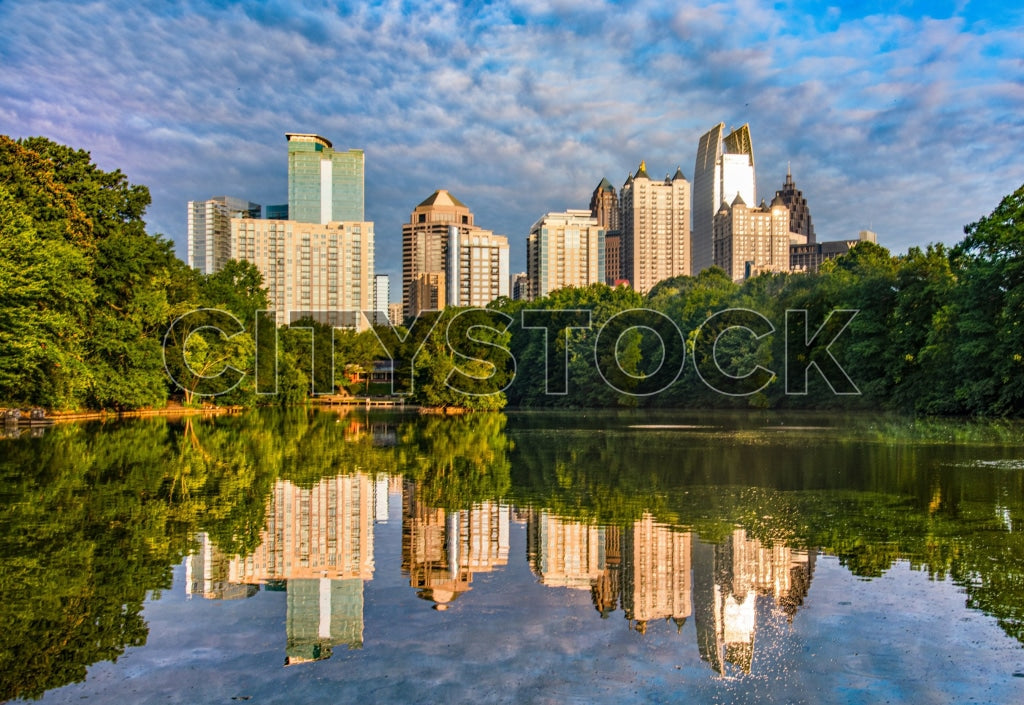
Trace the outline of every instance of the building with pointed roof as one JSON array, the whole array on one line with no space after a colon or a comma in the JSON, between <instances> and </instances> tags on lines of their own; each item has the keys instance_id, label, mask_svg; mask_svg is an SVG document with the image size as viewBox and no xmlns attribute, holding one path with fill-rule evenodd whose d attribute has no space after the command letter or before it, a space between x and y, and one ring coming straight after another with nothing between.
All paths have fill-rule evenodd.
<instances>
[{"instance_id":1,"label":"building with pointed roof","mask_svg":"<svg viewBox=\"0 0 1024 705\"><path fill-rule=\"evenodd\" d=\"M403 299L406 316L413 316L436 305L476 305L481 301L485 303L508 293L508 250L507 239L475 225L473 214L466 205L445 189L438 189L415 207L408 223L403 225ZM448 248L454 232L459 246L457 251ZM430 287L440 287L446 291L430 291Z\"/></svg>"},{"instance_id":2,"label":"building with pointed roof","mask_svg":"<svg viewBox=\"0 0 1024 705\"><path fill-rule=\"evenodd\" d=\"M806 244L814 244L816 241L814 228L806 199L803 195L802 191L797 189L792 178L791 169L787 166L787 173L785 182L781 190L776 191L776 198L781 198L783 202L790 211L790 226L791 232L804 236Z\"/></svg>"},{"instance_id":3,"label":"building with pointed roof","mask_svg":"<svg viewBox=\"0 0 1024 705\"><path fill-rule=\"evenodd\" d=\"M739 281L763 272L788 272L790 267L789 210L778 195L770 205L763 203L756 207L749 207L741 194L736 192L730 204L723 200L713 220L713 264L724 269L734 281Z\"/></svg>"},{"instance_id":4,"label":"building with pointed roof","mask_svg":"<svg viewBox=\"0 0 1024 705\"><path fill-rule=\"evenodd\" d=\"M713 227L714 217L723 201L732 202L734 194L741 194L745 203L756 204L755 164L749 125L745 124L726 135L724 123L719 123L700 138L694 171L692 247L694 275L714 264Z\"/></svg>"},{"instance_id":5,"label":"building with pointed roof","mask_svg":"<svg viewBox=\"0 0 1024 705\"><path fill-rule=\"evenodd\" d=\"M678 167L674 177L666 176L663 182L649 178L645 160L641 162L635 173L629 175L620 192L621 251L622 275L638 292L645 293L661 280L691 273L690 204L691 186Z\"/></svg>"}]
</instances>

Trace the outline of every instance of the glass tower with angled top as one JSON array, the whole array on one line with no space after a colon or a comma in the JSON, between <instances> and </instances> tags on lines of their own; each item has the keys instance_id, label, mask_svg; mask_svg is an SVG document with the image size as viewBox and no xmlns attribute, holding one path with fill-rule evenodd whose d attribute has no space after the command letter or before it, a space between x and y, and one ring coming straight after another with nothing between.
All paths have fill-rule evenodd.
<instances>
[{"instance_id":1,"label":"glass tower with angled top","mask_svg":"<svg viewBox=\"0 0 1024 705\"><path fill-rule=\"evenodd\" d=\"M330 141L318 135L303 133L286 133L288 144L288 215L291 220L300 222L324 224L336 221L364 221L364 154L362 150L335 151Z\"/></svg>"},{"instance_id":2,"label":"glass tower with angled top","mask_svg":"<svg viewBox=\"0 0 1024 705\"><path fill-rule=\"evenodd\" d=\"M719 123L700 138L694 172L692 208L693 215L692 234L692 271L694 275L713 265L713 219L723 202L730 204L738 194L745 203L756 204L755 164L749 125L745 124L726 135L724 123Z\"/></svg>"}]
</instances>

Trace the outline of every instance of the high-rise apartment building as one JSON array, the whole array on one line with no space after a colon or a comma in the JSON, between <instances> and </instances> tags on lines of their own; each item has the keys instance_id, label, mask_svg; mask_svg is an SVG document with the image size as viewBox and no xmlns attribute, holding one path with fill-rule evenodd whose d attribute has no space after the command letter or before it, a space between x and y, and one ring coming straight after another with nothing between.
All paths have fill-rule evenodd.
<instances>
[{"instance_id":1,"label":"high-rise apartment building","mask_svg":"<svg viewBox=\"0 0 1024 705\"><path fill-rule=\"evenodd\" d=\"M691 273L690 206L691 186L678 167L673 177L666 176L663 182L651 180L647 173L645 162L641 162L636 173L628 177L620 193L622 235L621 246L623 275L638 292L645 293L661 280Z\"/></svg>"},{"instance_id":2,"label":"high-rise apartment building","mask_svg":"<svg viewBox=\"0 0 1024 705\"><path fill-rule=\"evenodd\" d=\"M362 150L335 151L330 140L316 134L296 133L286 133L288 144L288 219L301 222L325 224L338 221L360 222L364 220L364 154Z\"/></svg>"},{"instance_id":3,"label":"high-rise apartment building","mask_svg":"<svg viewBox=\"0 0 1024 705\"><path fill-rule=\"evenodd\" d=\"M388 275L384 274L378 274L374 276L373 285L373 303L372 310L376 313L372 322L375 325L386 325L389 319L390 279Z\"/></svg>"},{"instance_id":4,"label":"high-rise apartment building","mask_svg":"<svg viewBox=\"0 0 1024 705\"><path fill-rule=\"evenodd\" d=\"M614 286L624 279L622 275L622 238L620 230L612 232L606 232L605 241L605 283L610 286Z\"/></svg>"},{"instance_id":5,"label":"high-rise apartment building","mask_svg":"<svg viewBox=\"0 0 1024 705\"><path fill-rule=\"evenodd\" d=\"M605 231L598 225L598 219L585 210L569 210L559 213L552 212L547 214L534 223L527 239L527 260L529 283L529 298L536 299L545 296L552 291L567 286L581 287L605 281Z\"/></svg>"},{"instance_id":6,"label":"high-rise apartment building","mask_svg":"<svg viewBox=\"0 0 1024 705\"><path fill-rule=\"evenodd\" d=\"M776 197L781 199L790 211L790 232L803 236L805 244L812 244L816 241L814 228L806 199L801 191L796 188L792 178L791 169L787 168L786 180L782 189L776 192Z\"/></svg>"},{"instance_id":7,"label":"high-rise apartment building","mask_svg":"<svg viewBox=\"0 0 1024 705\"><path fill-rule=\"evenodd\" d=\"M205 274L212 274L220 270L231 257L231 219L236 217L245 218L260 218L261 209L260 204L228 196L219 196L203 201L188 201L187 227L188 265Z\"/></svg>"},{"instance_id":8,"label":"high-rise apartment building","mask_svg":"<svg viewBox=\"0 0 1024 705\"><path fill-rule=\"evenodd\" d=\"M527 557L541 584L551 587L564 587L589 591L593 583L599 580L604 570L605 528L580 521L565 519L545 511L537 511L531 515L527 530Z\"/></svg>"},{"instance_id":9,"label":"high-rise apartment building","mask_svg":"<svg viewBox=\"0 0 1024 705\"><path fill-rule=\"evenodd\" d=\"M406 316L415 316L421 311L452 305L459 306L482 306L501 296L508 296L508 239L476 226L473 215L469 208L443 188L435 192L413 209L409 222L403 225L403 298ZM450 247L453 234L458 243L458 248Z\"/></svg>"},{"instance_id":10,"label":"high-rise apartment building","mask_svg":"<svg viewBox=\"0 0 1024 705\"><path fill-rule=\"evenodd\" d=\"M702 136L699 142L694 173L693 196L693 218L692 271L694 275L714 264L713 220L723 202L731 203L738 194L745 203L756 204L756 185L754 156L748 123L724 136L725 125L721 123Z\"/></svg>"},{"instance_id":11,"label":"high-rise apartment building","mask_svg":"<svg viewBox=\"0 0 1024 705\"><path fill-rule=\"evenodd\" d=\"M646 513L624 532L622 541L623 573L622 604L627 617L638 631L644 632L647 623L662 619L672 619L678 625L692 614L691 589L691 551L692 533L675 530L669 526L657 523L651 514Z\"/></svg>"},{"instance_id":12,"label":"high-rise apartment building","mask_svg":"<svg viewBox=\"0 0 1024 705\"><path fill-rule=\"evenodd\" d=\"M370 324L363 312L374 310L373 287L374 257L374 224L370 222L331 222L326 224L252 219L231 219L231 258L252 262L261 272L279 324L288 323L298 318L312 314L323 323L363 330Z\"/></svg>"},{"instance_id":13,"label":"high-rise apartment building","mask_svg":"<svg viewBox=\"0 0 1024 705\"><path fill-rule=\"evenodd\" d=\"M407 309L416 312L408 315L415 315L423 311L443 310L447 304L446 276L444 271L432 271L417 274L409 285L407 297Z\"/></svg>"},{"instance_id":14,"label":"high-rise apartment building","mask_svg":"<svg viewBox=\"0 0 1024 705\"><path fill-rule=\"evenodd\" d=\"M389 320L392 326L400 326L403 322L403 306L401 302L390 302L388 308Z\"/></svg>"},{"instance_id":15,"label":"high-rise apartment building","mask_svg":"<svg viewBox=\"0 0 1024 705\"><path fill-rule=\"evenodd\" d=\"M447 290L446 303L450 306L462 306L483 307L500 297L507 297L509 293L509 248L507 238L479 228L449 226L445 273Z\"/></svg>"},{"instance_id":16,"label":"high-rise apartment building","mask_svg":"<svg viewBox=\"0 0 1024 705\"><path fill-rule=\"evenodd\" d=\"M789 210L779 197L774 198L770 206L748 207L738 194L730 205L723 203L713 221L713 263L724 270L736 282L763 272L788 272L790 268Z\"/></svg>"}]
</instances>

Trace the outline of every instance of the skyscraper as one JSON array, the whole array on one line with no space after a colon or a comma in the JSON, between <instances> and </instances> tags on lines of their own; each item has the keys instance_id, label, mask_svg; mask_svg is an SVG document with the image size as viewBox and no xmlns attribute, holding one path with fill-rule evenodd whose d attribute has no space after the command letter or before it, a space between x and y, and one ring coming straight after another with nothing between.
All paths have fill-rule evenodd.
<instances>
[{"instance_id":1,"label":"skyscraper","mask_svg":"<svg viewBox=\"0 0 1024 705\"><path fill-rule=\"evenodd\" d=\"M440 189L418 204L411 213L409 222L403 225L403 298L406 316L412 316L427 308L426 302L439 299L437 293L432 296L421 288L428 283L421 275L443 275L446 265L449 225L474 226L474 217L468 207L444 189ZM434 284L439 284L438 277L433 276ZM441 292L440 299L444 299L444 292ZM414 293L418 294L414 302Z\"/></svg>"},{"instance_id":2,"label":"skyscraper","mask_svg":"<svg viewBox=\"0 0 1024 705\"><path fill-rule=\"evenodd\" d=\"M806 237L806 244L812 244L816 242L814 229L806 198L804 198L802 191L796 189L795 184L792 178L791 170L787 168L786 180L782 189L776 192L776 197L780 198L790 211L790 231Z\"/></svg>"},{"instance_id":3,"label":"skyscraper","mask_svg":"<svg viewBox=\"0 0 1024 705\"><path fill-rule=\"evenodd\" d=\"M713 265L713 219L723 201L731 203L738 193L746 204L756 204L755 162L748 123L723 137L724 123L720 123L700 138L694 171L692 247L693 261L692 271L694 275Z\"/></svg>"},{"instance_id":4,"label":"skyscraper","mask_svg":"<svg viewBox=\"0 0 1024 705\"><path fill-rule=\"evenodd\" d=\"M749 207L738 194L729 205L723 202L713 221L713 240L714 264L723 269L736 282L763 272L789 272L790 265L789 211L778 195L769 206Z\"/></svg>"},{"instance_id":5,"label":"skyscraper","mask_svg":"<svg viewBox=\"0 0 1024 705\"><path fill-rule=\"evenodd\" d=\"M620 227L620 214L618 194L607 178L602 178L592 195L590 206L591 215L596 218L598 226L607 231L617 231Z\"/></svg>"},{"instance_id":6,"label":"skyscraper","mask_svg":"<svg viewBox=\"0 0 1024 705\"><path fill-rule=\"evenodd\" d=\"M294 221L325 224L335 221L364 221L364 154L362 150L335 151L330 141L319 135L303 133L286 133L288 144L288 217Z\"/></svg>"},{"instance_id":7,"label":"skyscraper","mask_svg":"<svg viewBox=\"0 0 1024 705\"><path fill-rule=\"evenodd\" d=\"M445 277L447 289L446 303L450 306L466 306L483 307L500 297L509 295L509 248L507 238L482 229L451 225L449 229L446 257Z\"/></svg>"},{"instance_id":8,"label":"skyscraper","mask_svg":"<svg viewBox=\"0 0 1024 705\"><path fill-rule=\"evenodd\" d=\"M369 322L361 312L373 310L374 226L373 222L332 222L323 225L303 222L236 218L231 220L231 258L250 261L260 270L279 324L289 323L302 316L312 314L325 324L364 330Z\"/></svg>"},{"instance_id":9,"label":"skyscraper","mask_svg":"<svg viewBox=\"0 0 1024 705\"><path fill-rule=\"evenodd\" d=\"M534 299L545 296L552 291L567 286L579 287L605 282L605 231L598 225L598 219L585 210L568 210L560 213L548 213L534 224L527 239L527 260L529 283L529 298Z\"/></svg>"},{"instance_id":10,"label":"skyscraper","mask_svg":"<svg viewBox=\"0 0 1024 705\"><path fill-rule=\"evenodd\" d=\"M436 191L413 209L409 222L403 225L403 298L406 316L416 316L420 311L447 305L464 306L485 305L500 296L507 296L509 267L507 238L476 226L470 209L446 190ZM453 234L459 247L450 247Z\"/></svg>"},{"instance_id":11,"label":"skyscraper","mask_svg":"<svg viewBox=\"0 0 1024 705\"><path fill-rule=\"evenodd\" d=\"M243 199L225 196L218 196L204 201L189 201L187 221L188 265L205 274L212 274L220 270L231 257L231 218L237 217L248 218L260 218L261 205Z\"/></svg>"},{"instance_id":12,"label":"skyscraper","mask_svg":"<svg viewBox=\"0 0 1024 705\"><path fill-rule=\"evenodd\" d=\"M664 181L652 181L646 172L646 164L642 161L636 173L627 178L620 195L622 235L621 244L623 275L638 292L645 293L661 280L691 273L690 228L690 185L678 167L673 177L666 176Z\"/></svg>"}]
</instances>

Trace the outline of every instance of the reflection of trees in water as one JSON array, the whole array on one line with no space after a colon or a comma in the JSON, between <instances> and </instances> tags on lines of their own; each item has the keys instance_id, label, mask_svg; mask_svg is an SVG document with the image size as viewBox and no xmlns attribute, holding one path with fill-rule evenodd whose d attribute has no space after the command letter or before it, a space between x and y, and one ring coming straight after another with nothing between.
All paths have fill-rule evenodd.
<instances>
[{"instance_id":1,"label":"reflection of trees in water","mask_svg":"<svg viewBox=\"0 0 1024 705\"><path fill-rule=\"evenodd\" d=\"M168 588L172 569L191 548L196 531L204 531L222 552L245 555L259 546L270 490L279 479L307 489L325 477L354 472L404 474L423 506L453 514L489 503L520 506L526 515L542 510L566 521L604 526L604 566L587 585L603 614L623 605L629 530L646 518L677 533L691 531L715 545L729 540L737 526L762 546L819 547L862 577L881 575L898 559L965 587L968 604L995 616L1007 633L1024 642L1024 537L1024 475L1000 467L1020 455L1020 447L1008 443L1004 423L980 429L953 422L945 434L930 421L886 443L869 428L851 425L849 434L793 431L786 435L698 431L687 434L626 429L621 419L596 429L554 431L566 418L516 420L508 431L504 414L417 418L402 417L382 425L359 411L343 416L289 409L177 423L156 419L124 423L56 427L40 438L5 439L0 474L5 503L0 554L0 618L6 626L0 639L0 698L27 697L84 677L87 664L117 658L128 645L145 643L147 630L140 611L147 591ZM811 572L790 571L790 590L774 597L783 613L793 615L806 591ZM660 609L643 612L630 606L636 626L663 617Z\"/></svg>"}]
</instances>

